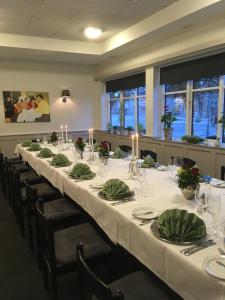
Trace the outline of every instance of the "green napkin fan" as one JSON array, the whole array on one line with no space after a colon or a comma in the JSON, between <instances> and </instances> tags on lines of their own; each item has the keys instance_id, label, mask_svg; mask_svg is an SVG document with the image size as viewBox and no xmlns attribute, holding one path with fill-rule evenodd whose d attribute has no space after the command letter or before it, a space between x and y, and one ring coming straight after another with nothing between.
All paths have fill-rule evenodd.
<instances>
[{"instance_id":1,"label":"green napkin fan","mask_svg":"<svg viewBox=\"0 0 225 300\"><path fill-rule=\"evenodd\" d=\"M95 175L95 173L91 171L88 165L81 163L77 163L73 168L69 176L75 179L79 179L83 180L92 179Z\"/></svg>"}]
</instances>

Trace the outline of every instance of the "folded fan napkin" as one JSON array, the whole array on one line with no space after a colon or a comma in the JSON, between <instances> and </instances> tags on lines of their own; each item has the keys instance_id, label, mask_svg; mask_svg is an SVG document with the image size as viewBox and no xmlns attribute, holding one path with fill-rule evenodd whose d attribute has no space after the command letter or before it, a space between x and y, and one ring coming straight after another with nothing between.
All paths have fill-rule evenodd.
<instances>
[{"instance_id":1,"label":"folded fan napkin","mask_svg":"<svg viewBox=\"0 0 225 300\"><path fill-rule=\"evenodd\" d=\"M49 149L47 148L42 148L38 154L37 155L38 157L43 158L49 158L54 156L53 152Z\"/></svg>"},{"instance_id":2,"label":"folded fan napkin","mask_svg":"<svg viewBox=\"0 0 225 300\"><path fill-rule=\"evenodd\" d=\"M117 147L113 155L113 158L118 159L124 158L125 156L124 152L122 151L120 147Z\"/></svg>"},{"instance_id":3,"label":"folded fan napkin","mask_svg":"<svg viewBox=\"0 0 225 300\"><path fill-rule=\"evenodd\" d=\"M134 194L134 192L130 191L130 189L127 185L127 184L122 181L118 179L109 179L103 186L103 187L99 193L100 196L105 198L112 199L121 199L133 196Z\"/></svg>"},{"instance_id":4,"label":"folded fan napkin","mask_svg":"<svg viewBox=\"0 0 225 300\"><path fill-rule=\"evenodd\" d=\"M40 147L39 143L36 142L32 142L29 147L28 150L29 151L40 151L41 149L41 145Z\"/></svg>"},{"instance_id":5,"label":"folded fan napkin","mask_svg":"<svg viewBox=\"0 0 225 300\"><path fill-rule=\"evenodd\" d=\"M175 209L171 209L165 211L159 216L157 221L158 225L158 229L161 236L169 240L176 242L191 242L197 240L206 236L206 227L204 221L197 216L193 213L189 213L185 210Z\"/></svg>"},{"instance_id":6,"label":"folded fan napkin","mask_svg":"<svg viewBox=\"0 0 225 300\"><path fill-rule=\"evenodd\" d=\"M69 176L75 179L80 179L82 180L89 179L93 178L96 174L90 170L89 166L85 164L81 163L77 163L73 168Z\"/></svg>"},{"instance_id":7,"label":"folded fan napkin","mask_svg":"<svg viewBox=\"0 0 225 300\"><path fill-rule=\"evenodd\" d=\"M149 155L145 157L144 160L144 161L141 165L142 168L149 168L154 167L155 163L154 159Z\"/></svg>"},{"instance_id":8,"label":"folded fan napkin","mask_svg":"<svg viewBox=\"0 0 225 300\"><path fill-rule=\"evenodd\" d=\"M50 165L57 167L65 167L71 165L71 163L67 157L63 154L60 153L55 155L50 163Z\"/></svg>"}]
</instances>

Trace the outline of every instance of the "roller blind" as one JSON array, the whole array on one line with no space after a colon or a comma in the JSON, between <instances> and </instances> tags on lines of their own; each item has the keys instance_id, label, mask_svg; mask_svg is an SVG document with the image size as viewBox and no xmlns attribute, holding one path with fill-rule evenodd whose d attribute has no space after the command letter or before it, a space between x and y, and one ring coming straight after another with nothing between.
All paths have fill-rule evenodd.
<instances>
[{"instance_id":1,"label":"roller blind","mask_svg":"<svg viewBox=\"0 0 225 300\"><path fill-rule=\"evenodd\" d=\"M175 83L186 80L190 80L199 78L203 77L218 76L225 74L225 53L221 53L216 55L210 56L177 64L160 68L160 84L171 83Z\"/></svg>"},{"instance_id":2,"label":"roller blind","mask_svg":"<svg viewBox=\"0 0 225 300\"><path fill-rule=\"evenodd\" d=\"M145 72L133 75L112 80L106 82L106 92L113 92L126 89L130 89L134 88L141 87L145 86Z\"/></svg>"}]
</instances>

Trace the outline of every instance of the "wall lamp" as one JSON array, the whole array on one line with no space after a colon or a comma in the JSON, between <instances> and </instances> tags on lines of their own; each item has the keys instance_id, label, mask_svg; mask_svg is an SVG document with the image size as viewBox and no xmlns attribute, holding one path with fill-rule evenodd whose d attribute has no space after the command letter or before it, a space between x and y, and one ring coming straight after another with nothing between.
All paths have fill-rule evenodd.
<instances>
[{"instance_id":1,"label":"wall lamp","mask_svg":"<svg viewBox=\"0 0 225 300\"><path fill-rule=\"evenodd\" d=\"M70 97L70 91L68 90L62 90L61 96L62 98L62 102L65 103L67 102L68 97Z\"/></svg>"}]
</instances>

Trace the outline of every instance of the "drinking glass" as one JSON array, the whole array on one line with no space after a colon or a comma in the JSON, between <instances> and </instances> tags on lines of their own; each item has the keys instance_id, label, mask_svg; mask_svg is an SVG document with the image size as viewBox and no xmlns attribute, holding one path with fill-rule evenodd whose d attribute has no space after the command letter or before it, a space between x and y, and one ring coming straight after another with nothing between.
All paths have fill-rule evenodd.
<instances>
[{"instance_id":1,"label":"drinking glass","mask_svg":"<svg viewBox=\"0 0 225 300\"><path fill-rule=\"evenodd\" d=\"M140 189L141 193L144 197L147 197L148 196L147 189L148 185L147 180L147 172L145 168L140 168L139 171L137 178L138 181L140 185Z\"/></svg>"}]
</instances>

